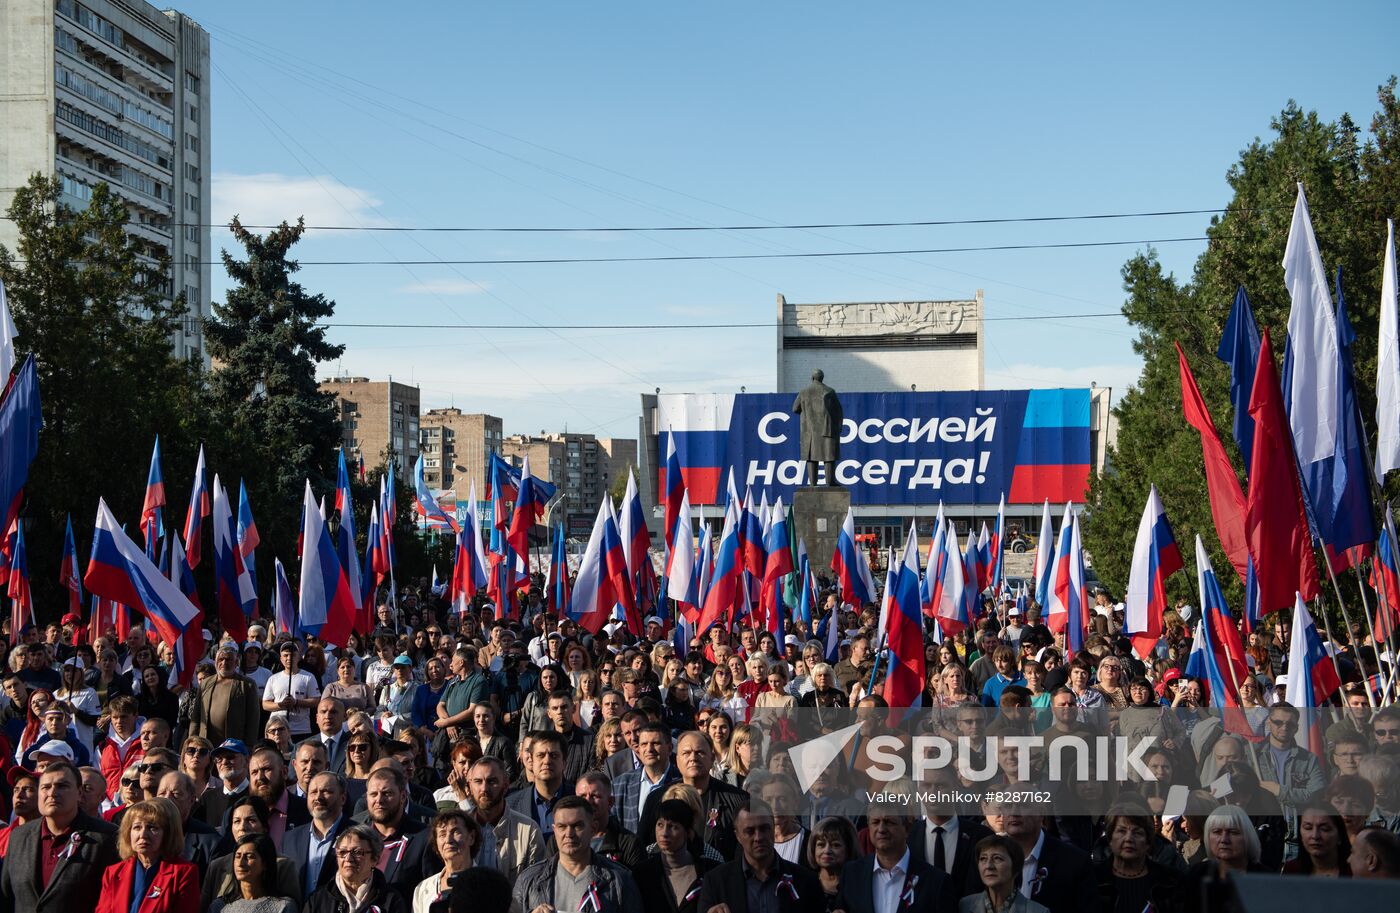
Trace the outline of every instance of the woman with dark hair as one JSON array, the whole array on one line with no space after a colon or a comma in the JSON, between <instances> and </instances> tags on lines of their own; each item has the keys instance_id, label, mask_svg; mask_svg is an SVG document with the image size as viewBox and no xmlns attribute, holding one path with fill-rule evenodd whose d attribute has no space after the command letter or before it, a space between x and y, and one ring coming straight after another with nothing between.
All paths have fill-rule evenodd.
<instances>
[{"instance_id":1,"label":"woman with dark hair","mask_svg":"<svg viewBox=\"0 0 1400 913\"><path fill-rule=\"evenodd\" d=\"M695 812L691 805L680 799L666 799L658 804L654 836L655 845L644 861L633 870L643 909L655 913L705 913L697 909L700 885L707 873L718 864L712 860L692 854L691 847L695 834Z\"/></svg>"},{"instance_id":2,"label":"woman with dark hair","mask_svg":"<svg viewBox=\"0 0 1400 913\"><path fill-rule=\"evenodd\" d=\"M568 680L567 673L558 664L550 664L540 670L538 686L527 694L521 707L519 715L521 733L533 731L554 729L547 713L549 695L554 691L565 687Z\"/></svg>"},{"instance_id":3,"label":"woman with dark hair","mask_svg":"<svg viewBox=\"0 0 1400 913\"><path fill-rule=\"evenodd\" d=\"M178 697L170 691L166 683L165 675L159 666L151 664L143 667L140 674L140 686L136 694L139 715L147 719L160 719L173 723L179 712Z\"/></svg>"},{"instance_id":4,"label":"woman with dark hair","mask_svg":"<svg viewBox=\"0 0 1400 913\"><path fill-rule=\"evenodd\" d=\"M237 888L236 899L230 901L219 897L208 909L210 913L296 913L298 908L293 898L281 896L277 875L277 852L270 838L262 833L250 833L237 840L232 856L232 872Z\"/></svg>"},{"instance_id":5,"label":"woman with dark hair","mask_svg":"<svg viewBox=\"0 0 1400 913\"><path fill-rule=\"evenodd\" d=\"M667 688L662 721L675 733L693 729L695 724L696 706L692 699L691 685L682 678L671 682Z\"/></svg>"},{"instance_id":6,"label":"woman with dark hair","mask_svg":"<svg viewBox=\"0 0 1400 913\"><path fill-rule=\"evenodd\" d=\"M234 868L234 854L230 853L213 859L202 873L200 909L211 910L218 901L230 905L242 896ZM267 804L258 796L246 795L234 801L228 813L228 835L236 846L249 836L268 834L270 813ZM268 896L289 898L295 905L301 901L301 888L298 873L291 859L275 854L272 877L276 885Z\"/></svg>"},{"instance_id":7,"label":"woman with dark hair","mask_svg":"<svg viewBox=\"0 0 1400 913\"><path fill-rule=\"evenodd\" d=\"M481 843L480 827L473 816L462 810L450 809L439 813L430 824L429 830L432 836L430 848L444 866L439 872L429 876L418 884L412 895L412 913L430 913L433 904L448 894L456 875L472 867Z\"/></svg>"},{"instance_id":8,"label":"woman with dark hair","mask_svg":"<svg viewBox=\"0 0 1400 913\"><path fill-rule=\"evenodd\" d=\"M1020 846L1008 837L995 834L979 840L974 849L973 862L983 891L962 897L958 905L959 913L1049 913L1046 907L1020 894L1024 853Z\"/></svg>"},{"instance_id":9,"label":"woman with dark hair","mask_svg":"<svg viewBox=\"0 0 1400 913\"><path fill-rule=\"evenodd\" d=\"M827 913L837 910L843 866L858 856L858 835L852 822L846 817L833 816L822 819L812 830L807 845L806 865L817 873L823 889Z\"/></svg>"},{"instance_id":10,"label":"woman with dark hair","mask_svg":"<svg viewBox=\"0 0 1400 913\"><path fill-rule=\"evenodd\" d=\"M1101 913L1140 913L1149 906L1158 911L1175 910L1178 906L1179 877L1176 872L1152 858L1153 838L1156 832L1152 816L1144 809L1121 808L1110 812L1103 823L1108 853L1097 859L1095 866Z\"/></svg>"},{"instance_id":11,"label":"woman with dark hair","mask_svg":"<svg viewBox=\"0 0 1400 913\"><path fill-rule=\"evenodd\" d=\"M1282 868L1282 874L1348 878L1352 875L1347 860L1351 850L1351 843L1343 817L1324 796L1314 796L1305 803L1298 818L1298 835L1302 850L1297 857L1286 862Z\"/></svg>"}]
</instances>

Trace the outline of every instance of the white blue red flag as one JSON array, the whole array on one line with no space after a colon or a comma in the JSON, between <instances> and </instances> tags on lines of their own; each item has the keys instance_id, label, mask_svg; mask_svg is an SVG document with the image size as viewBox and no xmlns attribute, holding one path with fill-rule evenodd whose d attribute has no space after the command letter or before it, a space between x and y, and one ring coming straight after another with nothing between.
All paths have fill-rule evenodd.
<instances>
[{"instance_id":1,"label":"white blue red flag","mask_svg":"<svg viewBox=\"0 0 1400 913\"><path fill-rule=\"evenodd\" d=\"M60 566L59 583L68 593L68 613L81 618L82 595L81 574L78 563L71 519L71 514L66 520L64 549Z\"/></svg>"},{"instance_id":2,"label":"white blue red flag","mask_svg":"<svg viewBox=\"0 0 1400 913\"><path fill-rule=\"evenodd\" d=\"M699 610L705 605L711 582L714 563L713 550L714 546L711 528L707 521L701 527L697 554L694 571L694 587L696 614L698 619Z\"/></svg>"},{"instance_id":3,"label":"white blue red flag","mask_svg":"<svg viewBox=\"0 0 1400 913\"><path fill-rule=\"evenodd\" d=\"M298 600L299 612L297 631L299 635L312 634L324 642L340 647L345 646L360 608L338 559L330 534L308 481L304 491L303 516L303 543Z\"/></svg>"},{"instance_id":4,"label":"white blue red flag","mask_svg":"<svg viewBox=\"0 0 1400 913\"><path fill-rule=\"evenodd\" d=\"M247 640L247 627L252 616L250 610L256 603L256 595L247 574L238 546L235 521L227 493L216 473L213 483L213 533L217 613L223 628L239 642Z\"/></svg>"},{"instance_id":5,"label":"white blue red flag","mask_svg":"<svg viewBox=\"0 0 1400 913\"><path fill-rule=\"evenodd\" d=\"M868 560L856 541L853 512L849 507L838 537L837 545L832 560L832 566L840 585L843 601L859 609L876 600L876 590Z\"/></svg>"},{"instance_id":6,"label":"white blue red flag","mask_svg":"<svg viewBox=\"0 0 1400 913\"><path fill-rule=\"evenodd\" d=\"M358 626L365 629L362 633L369 632L368 613L365 609L364 586L361 563L356 542L356 526L351 485L343 448L338 453L338 472L335 505L339 515L336 543L337 555L351 591L360 607L357 616Z\"/></svg>"},{"instance_id":7,"label":"white blue red flag","mask_svg":"<svg viewBox=\"0 0 1400 913\"><path fill-rule=\"evenodd\" d=\"M103 500L99 500L92 551L84 579L85 588L96 596L140 611L165 643L174 648L184 632L198 617L199 611L175 584L162 575L145 553L123 532Z\"/></svg>"},{"instance_id":8,"label":"white blue red flag","mask_svg":"<svg viewBox=\"0 0 1400 913\"><path fill-rule=\"evenodd\" d=\"M686 491L674 435L668 431L667 436L667 450L663 485L664 519L667 549L671 548L676 521L680 508L682 496Z\"/></svg>"},{"instance_id":9,"label":"white blue red flag","mask_svg":"<svg viewBox=\"0 0 1400 913\"><path fill-rule=\"evenodd\" d=\"M160 441L158 434L155 439L143 504L140 525L145 541L148 558L155 555L156 541L164 534L161 515L161 510L167 503L161 463Z\"/></svg>"},{"instance_id":10,"label":"white blue red flag","mask_svg":"<svg viewBox=\"0 0 1400 913\"><path fill-rule=\"evenodd\" d=\"M569 612L569 616L591 634L596 634L610 619L617 601L613 594L606 558L606 527L608 520L608 497L600 504L590 536L575 576Z\"/></svg>"},{"instance_id":11,"label":"white blue red flag","mask_svg":"<svg viewBox=\"0 0 1400 913\"><path fill-rule=\"evenodd\" d=\"M550 610L562 618L567 613L571 600L571 583L568 563L567 540L563 523L557 524L554 533L546 589L547 604Z\"/></svg>"},{"instance_id":12,"label":"white blue red flag","mask_svg":"<svg viewBox=\"0 0 1400 913\"><path fill-rule=\"evenodd\" d=\"M1073 513L1071 504L1067 503L1065 509L1052 568L1049 572L1051 579L1048 611L1046 617L1046 624L1053 633L1064 633L1067 655L1071 657L1082 649L1085 629L1087 624L1088 603L1084 577L1083 555L1078 530L1077 518Z\"/></svg>"},{"instance_id":13,"label":"white blue red flag","mask_svg":"<svg viewBox=\"0 0 1400 913\"><path fill-rule=\"evenodd\" d=\"M922 610L926 616L935 617L941 596L941 578L945 559L947 527L943 511L943 505L940 500L933 528L923 579L921 583L921 600Z\"/></svg>"},{"instance_id":14,"label":"white blue red flag","mask_svg":"<svg viewBox=\"0 0 1400 913\"><path fill-rule=\"evenodd\" d=\"M680 504L673 519L675 526L666 537L668 542L667 593L680 607L681 614L692 622L698 618L699 597L696 591L697 579L695 568L695 549L690 506L687 492L682 487Z\"/></svg>"},{"instance_id":15,"label":"white blue red flag","mask_svg":"<svg viewBox=\"0 0 1400 913\"><path fill-rule=\"evenodd\" d=\"M169 560L165 570L166 575L190 601L199 612L188 626L172 651L174 655L169 676L169 686L174 687L190 688L194 683L198 662L205 654L204 629L204 613L198 599L193 573L188 564L178 533L173 533L167 537L167 555Z\"/></svg>"},{"instance_id":16,"label":"white blue red flag","mask_svg":"<svg viewBox=\"0 0 1400 913\"><path fill-rule=\"evenodd\" d=\"M966 578L966 565L962 555L956 530L951 520L946 520L942 554L937 557L941 575L933 586L934 612L940 631L944 637L950 637L970 626L971 620L967 614L968 600L968 582Z\"/></svg>"},{"instance_id":17,"label":"white blue red flag","mask_svg":"<svg viewBox=\"0 0 1400 913\"><path fill-rule=\"evenodd\" d=\"M18 517L10 530L10 567L6 593L11 601L11 644L18 644L23 629L34 623L34 611L23 532L23 524Z\"/></svg>"},{"instance_id":18,"label":"white blue red flag","mask_svg":"<svg viewBox=\"0 0 1400 913\"><path fill-rule=\"evenodd\" d=\"M1392 510L1387 503L1384 520L1370 573L1370 583L1377 594L1377 604L1373 626L1376 639L1384 643L1390 642L1400 622L1400 550L1397 546Z\"/></svg>"},{"instance_id":19,"label":"white blue red flag","mask_svg":"<svg viewBox=\"0 0 1400 913\"><path fill-rule=\"evenodd\" d=\"M782 588L785 578L796 570L790 544L788 518L781 496L778 496L770 512L770 521L765 536L766 561L761 592L760 606L764 611L767 629L777 637L779 643L783 641L784 629Z\"/></svg>"},{"instance_id":20,"label":"white blue red flag","mask_svg":"<svg viewBox=\"0 0 1400 913\"><path fill-rule=\"evenodd\" d=\"M1038 540L1034 568L1035 591L1034 596L1036 602L1044 613L1049 604L1050 585L1053 574L1052 570L1054 542L1049 501L1045 500L1043 507L1042 520Z\"/></svg>"},{"instance_id":21,"label":"white blue red flag","mask_svg":"<svg viewBox=\"0 0 1400 913\"><path fill-rule=\"evenodd\" d=\"M1340 681L1305 601L1300 594L1296 597L1287 670L1289 678L1284 699L1300 711L1299 729L1296 735L1298 744L1314 753L1320 760L1326 757L1324 741L1325 721L1316 718L1318 711L1340 687Z\"/></svg>"},{"instance_id":22,"label":"white blue red flag","mask_svg":"<svg viewBox=\"0 0 1400 913\"><path fill-rule=\"evenodd\" d=\"M528 454L523 460L517 494L506 541L517 555L524 556L529 555L529 532L538 521L548 501L548 497L543 497L530 470Z\"/></svg>"},{"instance_id":23,"label":"white blue red flag","mask_svg":"<svg viewBox=\"0 0 1400 913\"><path fill-rule=\"evenodd\" d=\"M992 567L988 585L1000 591L1005 576L1003 560L1004 556L1005 522L1004 512L1005 506L1005 497L1004 492L1000 499L996 521L989 545L989 551Z\"/></svg>"},{"instance_id":24,"label":"white blue red flag","mask_svg":"<svg viewBox=\"0 0 1400 913\"><path fill-rule=\"evenodd\" d=\"M718 546L715 551L707 587L703 595L701 614L696 626L697 634L704 639L708 629L733 610L741 578L744 571L739 548L739 507L736 499L732 499L726 507L725 516ZM702 542L702 557L705 550Z\"/></svg>"},{"instance_id":25,"label":"white blue red flag","mask_svg":"<svg viewBox=\"0 0 1400 913\"><path fill-rule=\"evenodd\" d=\"M467 520L457 535L456 551L449 591L452 610L460 616L470 611L471 604L477 593L484 590L488 581L488 564L485 552L473 480L470 487Z\"/></svg>"},{"instance_id":26,"label":"white blue red flag","mask_svg":"<svg viewBox=\"0 0 1400 913\"><path fill-rule=\"evenodd\" d=\"M43 425L35 359L30 354L14 378L8 393L0 403L0 530L9 529L18 515L30 466L37 452L39 431Z\"/></svg>"},{"instance_id":27,"label":"white blue red flag","mask_svg":"<svg viewBox=\"0 0 1400 913\"><path fill-rule=\"evenodd\" d=\"M202 443L199 449L193 483L183 531L183 539L187 561L192 569L197 568L202 559L202 529L203 521L211 516L211 498L206 482L206 467L204 449Z\"/></svg>"},{"instance_id":28,"label":"white blue red flag","mask_svg":"<svg viewBox=\"0 0 1400 913\"><path fill-rule=\"evenodd\" d=\"M1131 636L1134 651L1144 660L1150 657L1162 635L1162 617L1169 604L1165 588L1166 579L1183 567L1183 561L1155 484L1151 487L1136 536L1128 584L1125 594L1125 619L1124 632Z\"/></svg>"},{"instance_id":29,"label":"white blue red flag","mask_svg":"<svg viewBox=\"0 0 1400 913\"><path fill-rule=\"evenodd\" d=\"M890 707L904 708L918 706L926 681L926 667L920 594L920 575L918 546L915 528L911 523L902 557L898 562L886 600L889 608L885 638L889 651L889 666L885 682L884 699Z\"/></svg>"},{"instance_id":30,"label":"white blue red flag","mask_svg":"<svg viewBox=\"0 0 1400 913\"><path fill-rule=\"evenodd\" d=\"M455 517L447 513L439 504L436 498L426 484L424 476L424 458L420 455L413 465L413 476L415 496L414 508L425 520L430 528L447 528L456 533L460 531ZM341 456L343 470L343 450ZM340 495L338 491L337 499L339 503Z\"/></svg>"},{"instance_id":31,"label":"white blue red flag","mask_svg":"<svg viewBox=\"0 0 1400 913\"><path fill-rule=\"evenodd\" d=\"M240 479L239 492L239 502L237 522L237 533L238 549L253 591L253 607L251 615L256 616L258 612L258 604L256 595L257 585L255 562L255 549L260 543L260 536L258 532L248 496L245 482Z\"/></svg>"},{"instance_id":32,"label":"white blue red flag","mask_svg":"<svg viewBox=\"0 0 1400 913\"><path fill-rule=\"evenodd\" d=\"M1248 672L1238 630L1226 606L1221 588L1199 534L1195 541L1201 608L1201 615L1185 673L1199 679L1206 685L1211 706L1218 708L1240 707L1238 684Z\"/></svg>"},{"instance_id":33,"label":"white blue red flag","mask_svg":"<svg viewBox=\"0 0 1400 913\"><path fill-rule=\"evenodd\" d=\"M293 593L283 565L279 558L274 558L275 585L274 598L274 621L277 633L290 636L295 633L296 611Z\"/></svg>"}]
</instances>

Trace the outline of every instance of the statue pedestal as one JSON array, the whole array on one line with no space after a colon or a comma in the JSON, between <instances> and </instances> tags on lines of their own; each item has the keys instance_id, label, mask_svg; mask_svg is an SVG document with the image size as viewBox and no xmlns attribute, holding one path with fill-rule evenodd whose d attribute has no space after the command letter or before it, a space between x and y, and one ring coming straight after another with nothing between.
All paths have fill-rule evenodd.
<instances>
[{"instance_id":1,"label":"statue pedestal","mask_svg":"<svg viewBox=\"0 0 1400 913\"><path fill-rule=\"evenodd\" d=\"M805 544L813 573L829 571L842 524L850 507L851 496L847 489L831 486L808 486L795 489L792 500L793 514L797 535Z\"/></svg>"}]
</instances>

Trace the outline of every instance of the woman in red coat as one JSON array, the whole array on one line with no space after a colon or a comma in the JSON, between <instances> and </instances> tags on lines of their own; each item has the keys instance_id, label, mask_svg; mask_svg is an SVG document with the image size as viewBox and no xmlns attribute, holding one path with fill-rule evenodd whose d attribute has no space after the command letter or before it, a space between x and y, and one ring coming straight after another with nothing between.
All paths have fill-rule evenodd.
<instances>
[{"instance_id":1,"label":"woman in red coat","mask_svg":"<svg viewBox=\"0 0 1400 913\"><path fill-rule=\"evenodd\" d=\"M200 877L195 864L180 859L184 840L179 812L172 801L158 797L131 805L122 818L117 847L122 861L107 868L103 876L102 894L95 913L199 913Z\"/></svg>"}]
</instances>

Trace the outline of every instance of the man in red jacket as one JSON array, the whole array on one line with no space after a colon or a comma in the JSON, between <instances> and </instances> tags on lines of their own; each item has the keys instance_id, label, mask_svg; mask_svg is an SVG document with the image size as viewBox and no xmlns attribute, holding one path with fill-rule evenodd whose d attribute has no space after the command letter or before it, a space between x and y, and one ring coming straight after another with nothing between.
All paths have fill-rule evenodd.
<instances>
[{"instance_id":1,"label":"man in red jacket","mask_svg":"<svg viewBox=\"0 0 1400 913\"><path fill-rule=\"evenodd\" d=\"M108 784L108 797L115 801L119 793L121 775L134 761L142 757L144 753L138 723L136 698L126 695L115 697L109 704L109 724L100 756L100 769Z\"/></svg>"}]
</instances>

